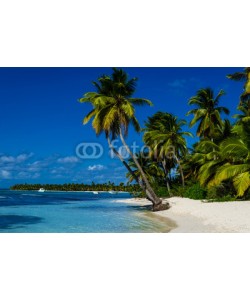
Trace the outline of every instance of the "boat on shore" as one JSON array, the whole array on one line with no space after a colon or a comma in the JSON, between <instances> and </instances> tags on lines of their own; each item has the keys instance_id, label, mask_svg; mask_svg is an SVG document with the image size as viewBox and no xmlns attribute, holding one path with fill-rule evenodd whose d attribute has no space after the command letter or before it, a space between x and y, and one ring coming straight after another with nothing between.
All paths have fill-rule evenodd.
<instances>
[{"instance_id":1,"label":"boat on shore","mask_svg":"<svg viewBox=\"0 0 250 300\"><path fill-rule=\"evenodd\" d=\"M99 192L97 191L93 191L93 194L99 194Z\"/></svg>"}]
</instances>

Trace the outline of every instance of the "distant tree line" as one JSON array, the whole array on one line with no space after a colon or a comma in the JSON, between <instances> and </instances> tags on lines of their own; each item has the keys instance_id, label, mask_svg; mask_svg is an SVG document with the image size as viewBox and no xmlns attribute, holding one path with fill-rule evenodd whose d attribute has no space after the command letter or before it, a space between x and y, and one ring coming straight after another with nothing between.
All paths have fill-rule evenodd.
<instances>
[{"instance_id":1,"label":"distant tree line","mask_svg":"<svg viewBox=\"0 0 250 300\"><path fill-rule=\"evenodd\" d=\"M114 183L109 181L108 183L96 183L92 182L91 184L77 183L53 184L18 184L14 185L9 189L14 190L27 190L34 191L38 190L42 188L49 191L120 191L132 193L136 193L136 192L140 191L139 185L135 184L129 184L125 185L124 183L121 183L117 185Z\"/></svg>"}]
</instances>

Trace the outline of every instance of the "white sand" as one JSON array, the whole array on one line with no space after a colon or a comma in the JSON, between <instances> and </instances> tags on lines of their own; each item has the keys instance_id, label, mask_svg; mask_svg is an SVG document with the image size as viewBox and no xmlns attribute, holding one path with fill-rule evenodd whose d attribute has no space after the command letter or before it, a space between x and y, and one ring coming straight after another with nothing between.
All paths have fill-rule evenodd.
<instances>
[{"instance_id":1,"label":"white sand","mask_svg":"<svg viewBox=\"0 0 250 300\"><path fill-rule=\"evenodd\" d=\"M213 203L204 203L201 201L178 197L173 197L167 200L172 204L170 209L165 211L155 212L153 214L168 218L174 221L178 226L170 232L180 232L184 233L189 232L197 233L204 232L250 232L250 201L245 201ZM150 202L145 199L134 199L119 200L128 203L140 205L150 205Z\"/></svg>"}]
</instances>

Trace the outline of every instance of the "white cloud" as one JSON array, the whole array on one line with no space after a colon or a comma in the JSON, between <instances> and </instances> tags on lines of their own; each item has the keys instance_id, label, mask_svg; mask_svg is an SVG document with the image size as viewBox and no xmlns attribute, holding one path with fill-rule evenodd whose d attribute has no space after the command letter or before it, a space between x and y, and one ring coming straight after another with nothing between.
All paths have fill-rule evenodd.
<instances>
[{"instance_id":1,"label":"white cloud","mask_svg":"<svg viewBox=\"0 0 250 300\"><path fill-rule=\"evenodd\" d=\"M193 77L189 77L191 78L181 79L176 79L171 82L168 82L168 86L172 88L177 90L182 89L186 89L190 87L190 86L194 88L199 88L204 85L204 81L203 83L200 79Z\"/></svg>"},{"instance_id":2,"label":"white cloud","mask_svg":"<svg viewBox=\"0 0 250 300\"><path fill-rule=\"evenodd\" d=\"M37 173L32 174L34 173L30 173L23 171L22 171L20 172L16 175L17 180L18 179L35 179L40 177L40 175L41 174Z\"/></svg>"},{"instance_id":3,"label":"white cloud","mask_svg":"<svg viewBox=\"0 0 250 300\"><path fill-rule=\"evenodd\" d=\"M42 160L36 161L32 163L27 164L26 166L26 170L30 172L39 172L43 169L44 169L49 166L50 162L51 163L49 159L44 159L46 160Z\"/></svg>"},{"instance_id":4,"label":"white cloud","mask_svg":"<svg viewBox=\"0 0 250 300\"><path fill-rule=\"evenodd\" d=\"M2 155L0 158L0 164L13 163L21 163L27 160L33 156L33 153L28 153L30 154L21 154L15 157L16 156L12 156Z\"/></svg>"},{"instance_id":5,"label":"white cloud","mask_svg":"<svg viewBox=\"0 0 250 300\"><path fill-rule=\"evenodd\" d=\"M23 162L27 160L33 156L35 154L31 153L29 154L21 154L16 157L16 162L19 163Z\"/></svg>"},{"instance_id":6,"label":"white cloud","mask_svg":"<svg viewBox=\"0 0 250 300\"><path fill-rule=\"evenodd\" d=\"M0 178L3 179L10 179L11 177L11 172L4 170L0 170Z\"/></svg>"},{"instance_id":7,"label":"white cloud","mask_svg":"<svg viewBox=\"0 0 250 300\"><path fill-rule=\"evenodd\" d=\"M116 167L114 170L115 172L126 171L128 170L123 166L119 166L121 167Z\"/></svg>"},{"instance_id":8,"label":"white cloud","mask_svg":"<svg viewBox=\"0 0 250 300\"><path fill-rule=\"evenodd\" d=\"M168 83L169 86L175 88L182 88L187 84L187 80L183 79L177 79L172 82Z\"/></svg>"},{"instance_id":9,"label":"white cloud","mask_svg":"<svg viewBox=\"0 0 250 300\"><path fill-rule=\"evenodd\" d=\"M56 161L59 163L75 163L79 161L77 157L73 156L70 156L66 157L60 158Z\"/></svg>"},{"instance_id":10,"label":"white cloud","mask_svg":"<svg viewBox=\"0 0 250 300\"><path fill-rule=\"evenodd\" d=\"M98 164L98 165L89 166L88 169L90 171L98 171L106 169L107 168L103 165Z\"/></svg>"},{"instance_id":11,"label":"white cloud","mask_svg":"<svg viewBox=\"0 0 250 300\"><path fill-rule=\"evenodd\" d=\"M75 171L74 170L74 169L69 168L61 166L59 167L55 167L52 169L51 169L49 173L50 173L51 178L56 179L68 178L66 177L69 176L70 178L70 174Z\"/></svg>"},{"instance_id":12,"label":"white cloud","mask_svg":"<svg viewBox=\"0 0 250 300\"><path fill-rule=\"evenodd\" d=\"M15 162L15 158L12 156L1 156L0 158L0 162L3 163L14 163Z\"/></svg>"}]
</instances>

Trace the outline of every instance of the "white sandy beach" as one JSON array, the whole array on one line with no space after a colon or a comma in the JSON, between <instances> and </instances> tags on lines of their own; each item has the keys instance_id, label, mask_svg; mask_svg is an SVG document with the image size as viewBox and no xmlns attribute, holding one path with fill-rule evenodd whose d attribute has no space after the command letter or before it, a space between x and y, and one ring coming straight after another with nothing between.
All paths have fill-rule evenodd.
<instances>
[{"instance_id":1,"label":"white sandy beach","mask_svg":"<svg viewBox=\"0 0 250 300\"><path fill-rule=\"evenodd\" d=\"M168 199L171 205L169 210L151 213L153 214L170 219L178 225L170 232L191 233L201 233L205 232L209 233L223 233L250 232L250 201L248 201L205 203L199 200L194 200L186 198L177 197L173 197ZM119 201L143 206L150 205L150 202L145 199L140 199L132 198L134 199L118 200Z\"/></svg>"}]
</instances>

